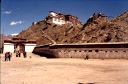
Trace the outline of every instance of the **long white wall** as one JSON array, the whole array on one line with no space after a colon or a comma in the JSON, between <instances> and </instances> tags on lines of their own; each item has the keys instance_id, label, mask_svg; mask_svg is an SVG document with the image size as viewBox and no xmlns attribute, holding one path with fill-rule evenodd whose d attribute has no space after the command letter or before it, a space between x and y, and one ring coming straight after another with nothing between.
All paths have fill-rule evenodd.
<instances>
[{"instance_id":1,"label":"long white wall","mask_svg":"<svg viewBox=\"0 0 128 84\"><path fill-rule=\"evenodd\" d=\"M6 52L14 52L14 44L12 43L4 43L4 48L3 52L5 53Z\"/></svg>"},{"instance_id":2,"label":"long white wall","mask_svg":"<svg viewBox=\"0 0 128 84\"><path fill-rule=\"evenodd\" d=\"M32 52L33 50L36 46L36 44L25 44L25 51L28 52Z\"/></svg>"}]
</instances>

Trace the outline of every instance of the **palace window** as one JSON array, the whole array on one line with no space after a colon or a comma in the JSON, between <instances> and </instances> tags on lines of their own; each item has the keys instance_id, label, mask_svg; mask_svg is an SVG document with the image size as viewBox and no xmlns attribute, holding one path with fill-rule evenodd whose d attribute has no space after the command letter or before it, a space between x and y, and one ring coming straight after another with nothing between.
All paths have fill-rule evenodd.
<instances>
[{"instance_id":1,"label":"palace window","mask_svg":"<svg viewBox=\"0 0 128 84\"><path fill-rule=\"evenodd\" d=\"M89 52L92 52L92 50L89 50Z\"/></svg>"},{"instance_id":2,"label":"palace window","mask_svg":"<svg viewBox=\"0 0 128 84\"><path fill-rule=\"evenodd\" d=\"M99 50L95 50L95 52L99 52Z\"/></svg>"}]
</instances>

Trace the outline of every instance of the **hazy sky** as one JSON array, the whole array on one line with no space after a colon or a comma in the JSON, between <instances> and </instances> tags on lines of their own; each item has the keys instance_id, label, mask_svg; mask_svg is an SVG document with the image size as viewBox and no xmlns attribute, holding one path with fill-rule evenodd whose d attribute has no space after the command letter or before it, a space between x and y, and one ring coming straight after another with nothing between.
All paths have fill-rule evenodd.
<instances>
[{"instance_id":1,"label":"hazy sky","mask_svg":"<svg viewBox=\"0 0 128 84\"><path fill-rule=\"evenodd\" d=\"M127 10L128 10L128 0L2 0L1 13L1 30L4 31L4 34L9 35L9 34L18 33L27 28L31 26L32 22L36 22L42 20L47 16L49 11L52 11L61 12L65 14L70 14L78 17L82 23L85 23L88 18L95 12L101 12L105 14L105 15L112 16L114 17L119 15L123 12Z\"/></svg>"}]
</instances>

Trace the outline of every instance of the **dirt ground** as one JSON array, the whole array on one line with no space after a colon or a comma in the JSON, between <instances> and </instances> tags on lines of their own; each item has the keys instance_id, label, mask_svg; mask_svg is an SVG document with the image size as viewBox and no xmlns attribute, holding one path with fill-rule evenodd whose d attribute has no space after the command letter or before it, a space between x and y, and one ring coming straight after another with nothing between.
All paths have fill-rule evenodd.
<instances>
[{"instance_id":1,"label":"dirt ground","mask_svg":"<svg viewBox=\"0 0 128 84\"><path fill-rule=\"evenodd\" d=\"M18 58L17 59L13 53L13 55L12 60L7 62L4 61L3 55L1 55L1 82L0 84L128 84L128 60L118 59L111 59L107 60L93 59L86 60L82 59L61 58L55 59L49 59L42 57L36 56L38 55L29 54L27 58L22 58L24 57ZM31 55L31 59L30 57Z\"/></svg>"}]
</instances>

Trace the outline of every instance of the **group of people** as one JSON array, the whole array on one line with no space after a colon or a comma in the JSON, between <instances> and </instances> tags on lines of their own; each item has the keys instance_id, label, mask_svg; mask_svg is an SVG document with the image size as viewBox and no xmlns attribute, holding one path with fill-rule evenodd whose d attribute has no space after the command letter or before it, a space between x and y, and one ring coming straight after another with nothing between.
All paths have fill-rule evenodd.
<instances>
[{"instance_id":1,"label":"group of people","mask_svg":"<svg viewBox=\"0 0 128 84\"><path fill-rule=\"evenodd\" d=\"M22 54L18 51L16 51L16 57L20 57L21 55Z\"/></svg>"},{"instance_id":2,"label":"group of people","mask_svg":"<svg viewBox=\"0 0 128 84\"><path fill-rule=\"evenodd\" d=\"M11 61L12 53L10 52L6 52L5 55L5 61Z\"/></svg>"},{"instance_id":3,"label":"group of people","mask_svg":"<svg viewBox=\"0 0 128 84\"><path fill-rule=\"evenodd\" d=\"M16 51L16 57L21 57L21 53L18 51ZM24 59L25 58L27 57L26 52L23 52Z\"/></svg>"},{"instance_id":4,"label":"group of people","mask_svg":"<svg viewBox=\"0 0 128 84\"><path fill-rule=\"evenodd\" d=\"M5 61L11 61L12 53L10 52L6 52L5 55ZM16 57L21 57L21 53L18 51L16 51ZM26 52L23 52L24 59L25 58L27 57Z\"/></svg>"}]
</instances>

